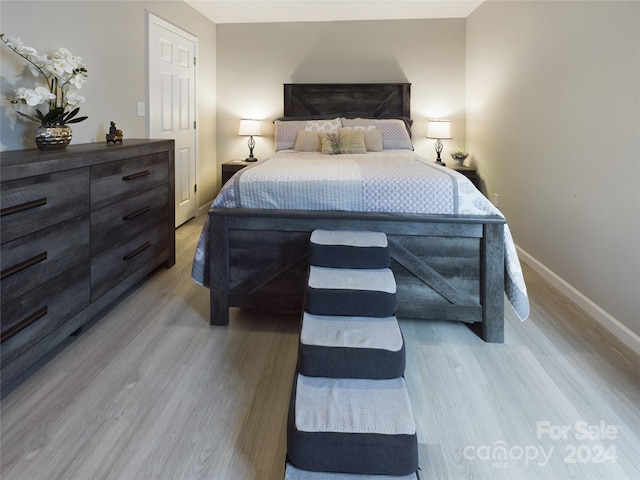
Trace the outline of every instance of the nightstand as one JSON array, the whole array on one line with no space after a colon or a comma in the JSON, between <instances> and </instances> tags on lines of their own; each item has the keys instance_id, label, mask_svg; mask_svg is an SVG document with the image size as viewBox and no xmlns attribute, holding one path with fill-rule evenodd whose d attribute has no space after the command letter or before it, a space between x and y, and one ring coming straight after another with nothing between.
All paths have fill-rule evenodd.
<instances>
[{"instance_id":1,"label":"nightstand","mask_svg":"<svg viewBox=\"0 0 640 480\"><path fill-rule=\"evenodd\" d=\"M447 165L447 167L460 173L465 176L473 183L476 188L480 189L480 184L476 169L469 167L465 166L453 165Z\"/></svg>"},{"instance_id":2,"label":"nightstand","mask_svg":"<svg viewBox=\"0 0 640 480\"><path fill-rule=\"evenodd\" d=\"M257 162L247 162L243 160L234 160L222 163L222 182L221 186L223 186L235 173L244 168L251 165L253 165Z\"/></svg>"}]
</instances>

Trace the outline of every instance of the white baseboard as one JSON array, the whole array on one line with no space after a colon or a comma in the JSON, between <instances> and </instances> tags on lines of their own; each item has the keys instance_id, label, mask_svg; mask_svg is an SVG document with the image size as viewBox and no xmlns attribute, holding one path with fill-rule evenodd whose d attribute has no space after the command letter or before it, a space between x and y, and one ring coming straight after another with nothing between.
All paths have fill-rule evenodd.
<instances>
[{"instance_id":1,"label":"white baseboard","mask_svg":"<svg viewBox=\"0 0 640 480\"><path fill-rule=\"evenodd\" d=\"M521 248L516 246L520 259L531 267L546 280L580 307L617 338L628 347L632 349L636 354L640 355L640 337L623 324L617 319L600 307L578 290Z\"/></svg>"},{"instance_id":2,"label":"white baseboard","mask_svg":"<svg viewBox=\"0 0 640 480\"><path fill-rule=\"evenodd\" d=\"M210 210L213 200L212 198L209 202L202 205L198 208L198 212L197 216L199 216L209 211Z\"/></svg>"}]
</instances>

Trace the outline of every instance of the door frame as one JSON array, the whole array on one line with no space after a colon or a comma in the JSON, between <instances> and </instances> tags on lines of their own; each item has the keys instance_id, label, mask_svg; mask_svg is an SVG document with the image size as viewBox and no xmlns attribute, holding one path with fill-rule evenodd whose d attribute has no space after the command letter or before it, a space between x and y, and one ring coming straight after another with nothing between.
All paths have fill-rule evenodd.
<instances>
[{"instance_id":1,"label":"door frame","mask_svg":"<svg viewBox=\"0 0 640 480\"><path fill-rule=\"evenodd\" d=\"M199 48L198 38L190 33L150 12L147 12L147 42L146 49L147 65L146 98L147 110L146 127L147 137L151 139L152 137L151 125L152 113L155 113L155 109L151 102L151 54L150 50L152 23L194 43L194 56L196 60L194 67L193 92L193 107L195 127L194 130L194 155L195 159L194 172L194 182L197 187L199 176L199 137L197 129L198 119L197 85L197 80ZM199 203L199 193L196 188L194 195L195 208L194 209L196 217L200 212Z\"/></svg>"}]
</instances>

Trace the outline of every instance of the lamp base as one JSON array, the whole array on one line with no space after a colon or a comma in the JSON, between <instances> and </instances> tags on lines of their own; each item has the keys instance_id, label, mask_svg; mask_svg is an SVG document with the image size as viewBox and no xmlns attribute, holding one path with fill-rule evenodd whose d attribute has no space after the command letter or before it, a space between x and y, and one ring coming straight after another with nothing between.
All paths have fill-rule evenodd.
<instances>
[{"instance_id":1,"label":"lamp base","mask_svg":"<svg viewBox=\"0 0 640 480\"><path fill-rule=\"evenodd\" d=\"M443 161L439 160L435 160L437 161L433 162L439 165L446 166L446 165Z\"/></svg>"},{"instance_id":2,"label":"lamp base","mask_svg":"<svg viewBox=\"0 0 640 480\"><path fill-rule=\"evenodd\" d=\"M250 157L245 158L245 161L248 162L254 162L258 161L258 159L252 155L248 156Z\"/></svg>"},{"instance_id":3,"label":"lamp base","mask_svg":"<svg viewBox=\"0 0 640 480\"><path fill-rule=\"evenodd\" d=\"M435 149L437 156L435 163L440 165L445 166L445 164L441 159L441 153L443 149L443 145L441 140L437 139L435 146Z\"/></svg>"}]
</instances>

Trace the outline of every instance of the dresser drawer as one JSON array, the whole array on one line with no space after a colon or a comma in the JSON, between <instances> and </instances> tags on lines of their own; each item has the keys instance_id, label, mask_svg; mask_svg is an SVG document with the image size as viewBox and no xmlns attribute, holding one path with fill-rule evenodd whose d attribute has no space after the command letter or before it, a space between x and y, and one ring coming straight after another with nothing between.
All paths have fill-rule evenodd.
<instances>
[{"instance_id":1,"label":"dresser drawer","mask_svg":"<svg viewBox=\"0 0 640 480\"><path fill-rule=\"evenodd\" d=\"M1 196L1 208L0 227L2 231L2 242L4 243L77 216L89 212L89 168L81 168L57 173L26 178L2 183Z\"/></svg>"},{"instance_id":2,"label":"dresser drawer","mask_svg":"<svg viewBox=\"0 0 640 480\"><path fill-rule=\"evenodd\" d=\"M108 250L92 255L91 270L91 301L94 301L157 256L165 253L169 259L169 230L166 223L157 225L142 233L113 244Z\"/></svg>"},{"instance_id":3,"label":"dresser drawer","mask_svg":"<svg viewBox=\"0 0 640 480\"><path fill-rule=\"evenodd\" d=\"M169 157L167 153L157 153L103 164L91 167L91 209L97 209L118 201L134 196L147 190L168 183L168 175Z\"/></svg>"},{"instance_id":4,"label":"dresser drawer","mask_svg":"<svg viewBox=\"0 0 640 480\"><path fill-rule=\"evenodd\" d=\"M0 260L1 270L1 281L0 285L3 304L20 296L39 285L48 281L75 265L82 262L89 263L90 248L89 243L89 218L87 214L6 243L2 244Z\"/></svg>"},{"instance_id":5,"label":"dresser drawer","mask_svg":"<svg viewBox=\"0 0 640 480\"><path fill-rule=\"evenodd\" d=\"M110 248L113 244L117 242L150 229L163 221L166 227L170 209L167 185L163 185L131 198L117 202L92 213L91 218L91 226L92 236L91 249L93 255Z\"/></svg>"},{"instance_id":6,"label":"dresser drawer","mask_svg":"<svg viewBox=\"0 0 640 480\"><path fill-rule=\"evenodd\" d=\"M1 362L3 367L41 340L84 308L89 305L89 273L88 262L73 267L46 284L40 286L6 304L1 307Z\"/></svg>"}]
</instances>

